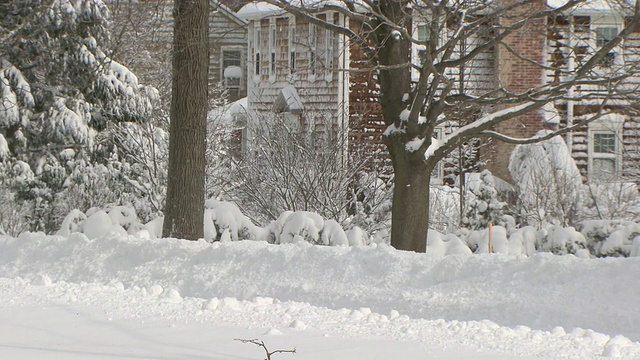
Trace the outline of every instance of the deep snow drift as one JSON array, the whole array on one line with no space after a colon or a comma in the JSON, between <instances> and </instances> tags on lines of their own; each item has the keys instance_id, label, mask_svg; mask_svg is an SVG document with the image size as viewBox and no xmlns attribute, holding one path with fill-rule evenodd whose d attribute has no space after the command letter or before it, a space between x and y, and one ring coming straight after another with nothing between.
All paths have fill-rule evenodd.
<instances>
[{"instance_id":1,"label":"deep snow drift","mask_svg":"<svg viewBox=\"0 0 640 360\"><path fill-rule=\"evenodd\" d=\"M337 359L373 358L367 354L377 354L384 359L397 357L392 350L405 349L404 359L421 359L432 353L443 359L468 358L599 358L603 356L640 360L640 258L587 259L538 253L530 257L499 255L455 255L442 257L402 252L383 245L363 247L327 247L304 244L273 245L250 241L223 243L190 242L171 239L146 239L112 234L92 241L78 233L63 237L27 234L14 238L0 236L0 336L10 340L31 314L40 314L44 305L61 311L96 316L95 308L132 333L142 331L139 321L162 324L144 333L155 343L172 336L168 326L173 326L191 341L174 348L170 358L194 359L205 329L216 328L214 339L232 344L224 348L236 356L248 347L254 355L236 358L263 358L258 349L232 341L236 337L260 338L279 347L298 347L299 354L280 354L275 359L315 359L323 356L304 355L304 348L337 347L329 357ZM67 328L79 331L75 345L99 356L102 348L83 343L82 334L96 331L94 323L77 319ZM0 353L37 348L48 339L40 337L21 342L0 344ZM202 358L227 359L235 357L219 355ZM45 314L31 320L46 322ZM225 326L234 327L226 339ZM24 339L39 334L26 331ZM143 352L124 353L152 356Z\"/></svg>"}]
</instances>

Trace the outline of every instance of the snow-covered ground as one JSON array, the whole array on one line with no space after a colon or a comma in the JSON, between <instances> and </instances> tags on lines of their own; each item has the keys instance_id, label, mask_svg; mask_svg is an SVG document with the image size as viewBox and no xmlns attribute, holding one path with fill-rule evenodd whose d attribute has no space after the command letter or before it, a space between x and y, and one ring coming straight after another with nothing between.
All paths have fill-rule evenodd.
<instances>
[{"instance_id":1,"label":"snow-covered ground","mask_svg":"<svg viewBox=\"0 0 640 360\"><path fill-rule=\"evenodd\" d=\"M249 241L211 244L167 239L145 239L112 234L92 241L79 233L64 237L24 234L17 238L0 237L0 359L265 359L262 348L235 339L260 339L270 351L294 349L298 352L273 354L273 359L555 359L640 358L640 257L595 259L537 254L530 257L499 255L454 255L442 257L396 251L388 246L348 247L326 247L304 244L278 245Z\"/></svg>"}]
</instances>

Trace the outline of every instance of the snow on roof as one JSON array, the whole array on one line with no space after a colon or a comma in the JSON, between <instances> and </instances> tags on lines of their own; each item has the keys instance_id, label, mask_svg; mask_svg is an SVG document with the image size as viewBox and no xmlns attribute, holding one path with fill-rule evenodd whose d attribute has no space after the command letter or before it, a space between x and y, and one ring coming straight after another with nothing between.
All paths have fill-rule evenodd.
<instances>
[{"instance_id":1,"label":"snow on roof","mask_svg":"<svg viewBox=\"0 0 640 360\"><path fill-rule=\"evenodd\" d=\"M227 104L209 111L207 116L208 120L217 121L224 123L230 123L234 121L237 115L242 115L247 113L247 97L238 100L232 103Z\"/></svg>"},{"instance_id":2,"label":"snow on roof","mask_svg":"<svg viewBox=\"0 0 640 360\"><path fill-rule=\"evenodd\" d=\"M287 85L281 89L279 94L274 105L274 112L286 112L297 113L301 112L304 108L303 103L294 86L292 85Z\"/></svg>"},{"instance_id":3,"label":"snow on roof","mask_svg":"<svg viewBox=\"0 0 640 360\"><path fill-rule=\"evenodd\" d=\"M255 20L270 16L283 14L285 11L278 7L274 5L264 2L252 2L242 7L237 13L238 16L246 20Z\"/></svg>"},{"instance_id":4,"label":"snow on roof","mask_svg":"<svg viewBox=\"0 0 640 360\"><path fill-rule=\"evenodd\" d=\"M219 1L213 1L215 8L219 10L222 10L222 13L230 19L236 22L241 25L246 25L247 21L241 17L235 12L225 5L223 4Z\"/></svg>"},{"instance_id":5,"label":"snow on roof","mask_svg":"<svg viewBox=\"0 0 640 360\"><path fill-rule=\"evenodd\" d=\"M617 9L618 10L632 6L634 2L631 0L586 0L588 1L579 4L572 8L574 10L589 12L590 11L596 11ZM552 8L558 8L567 4L571 0L547 0L547 5Z\"/></svg>"},{"instance_id":6,"label":"snow on roof","mask_svg":"<svg viewBox=\"0 0 640 360\"><path fill-rule=\"evenodd\" d=\"M285 14L287 12L275 5L263 1L259 2L255 1L244 6L237 12L238 16L248 21L261 19L267 17ZM288 3L293 6L296 6L304 8L320 8L328 5L344 7L345 3L341 1L329 0L290 0ZM354 1L353 4L358 12L363 12L368 10L369 8L367 4L359 1Z\"/></svg>"}]
</instances>

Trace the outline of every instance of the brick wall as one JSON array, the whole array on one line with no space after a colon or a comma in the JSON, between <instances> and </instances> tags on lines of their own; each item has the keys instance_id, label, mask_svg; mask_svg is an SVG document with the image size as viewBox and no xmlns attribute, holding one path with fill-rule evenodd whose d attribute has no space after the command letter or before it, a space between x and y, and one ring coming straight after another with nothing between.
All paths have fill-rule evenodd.
<instances>
[{"instance_id":1,"label":"brick wall","mask_svg":"<svg viewBox=\"0 0 640 360\"><path fill-rule=\"evenodd\" d=\"M538 66L520 58L501 45L496 49L498 85L513 93L522 93L533 87L541 85L545 75L544 70ZM535 21L505 39L505 43L522 57L541 63L544 59L546 35L544 21ZM514 146L495 140L483 147L483 158L488 161L487 168L495 175L511 183L511 177L508 170L509 158ZM535 111L498 125L495 130L506 135L516 137L530 137L544 128L544 120L541 112ZM540 0L529 8L520 10L524 12L529 12L544 8L545 2ZM507 16L502 20L507 25L523 17L517 16Z\"/></svg>"}]
</instances>

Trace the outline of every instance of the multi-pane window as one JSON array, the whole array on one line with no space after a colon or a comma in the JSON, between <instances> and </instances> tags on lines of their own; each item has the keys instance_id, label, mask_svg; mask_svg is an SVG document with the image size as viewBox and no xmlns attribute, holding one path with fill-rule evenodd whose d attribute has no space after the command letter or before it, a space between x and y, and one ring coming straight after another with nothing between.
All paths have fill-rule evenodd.
<instances>
[{"instance_id":1,"label":"multi-pane window","mask_svg":"<svg viewBox=\"0 0 640 360\"><path fill-rule=\"evenodd\" d=\"M224 81L227 88L236 89L240 88L242 75L241 58L241 50L222 50L222 68Z\"/></svg>"},{"instance_id":2,"label":"multi-pane window","mask_svg":"<svg viewBox=\"0 0 640 360\"><path fill-rule=\"evenodd\" d=\"M607 43L612 40L617 36L618 32L617 27L607 26L603 26L595 28L596 41L596 45L597 49L601 48ZM616 58L616 52L610 51L605 56L600 64L603 67L610 67L614 65Z\"/></svg>"},{"instance_id":3,"label":"multi-pane window","mask_svg":"<svg viewBox=\"0 0 640 360\"><path fill-rule=\"evenodd\" d=\"M610 179L617 174L618 163L619 159L618 152L616 147L617 137L616 133L612 131L598 131L592 133L592 142L591 165L592 163L591 176L593 180L605 180Z\"/></svg>"},{"instance_id":4,"label":"multi-pane window","mask_svg":"<svg viewBox=\"0 0 640 360\"><path fill-rule=\"evenodd\" d=\"M614 154L616 149L615 146L616 141L615 137L615 133L611 132L607 132L605 133L596 133L593 135L594 147L594 153L605 154Z\"/></svg>"},{"instance_id":5,"label":"multi-pane window","mask_svg":"<svg viewBox=\"0 0 640 360\"><path fill-rule=\"evenodd\" d=\"M296 22L295 17L292 16L289 20L289 40L288 38L289 46L289 68L291 74L295 73L296 69Z\"/></svg>"},{"instance_id":6,"label":"multi-pane window","mask_svg":"<svg viewBox=\"0 0 640 360\"><path fill-rule=\"evenodd\" d=\"M421 42L426 42L429 38L429 30L427 25L417 25L417 40ZM425 63L427 56L427 51L425 45L420 45L417 51L418 58L419 64L421 66Z\"/></svg>"},{"instance_id":7,"label":"multi-pane window","mask_svg":"<svg viewBox=\"0 0 640 360\"><path fill-rule=\"evenodd\" d=\"M603 47L605 44L614 39L617 35L618 31L616 27L597 27L596 30L596 46L599 48Z\"/></svg>"}]
</instances>

